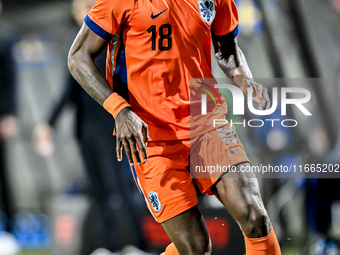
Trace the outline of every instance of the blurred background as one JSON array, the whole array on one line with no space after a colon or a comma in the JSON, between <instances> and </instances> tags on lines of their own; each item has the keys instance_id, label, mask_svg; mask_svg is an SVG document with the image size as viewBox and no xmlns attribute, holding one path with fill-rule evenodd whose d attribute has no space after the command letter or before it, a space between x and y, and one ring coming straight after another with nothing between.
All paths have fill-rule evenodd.
<instances>
[{"instance_id":1,"label":"blurred background","mask_svg":"<svg viewBox=\"0 0 340 255\"><path fill-rule=\"evenodd\" d=\"M86 110L94 108L72 87L66 63L68 51L79 27L78 15L82 20L88 7L72 0L2 0L2 12L0 19L0 183L1 188L0 237L0 255L23 254L51 254L55 255L82 254L159 254L170 241L148 212L125 163L106 162L104 166L98 166L94 156L105 155L114 159L114 141L102 142L110 139L114 123L110 116L103 117L86 115ZM247 58L255 79L268 87L304 87L311 92L312 98L306 107L314 116L305 118L297 108L288 108L286 119L296 119L299 124L294 128L283 128L279 125L256 128L237 126L238 132L254 165L265 164L279 165L328 164L340 164L340 142L339 138L340 116L340 0L235 0L238 6L240 18L240 32L238 41ZM340 179L312 174L306 178L299 178L295 175L283 175L276 179L260 178L263 199L281 244L283 254L339 255L340 225ZM213 254L243 254L242 235L235 223L214 198L202 196L199 203L208 225L214 247ZM97 122L106 127L103 131L82 128ZM220 78L225 77L213 59L213 69L215 76ZM230 106L232 101L231 95L224 91ZM279 111L273 118L282 119ZM228 116L229 119L239 120L237 116ZM83 150L90 147L93 152ZM101 172L94 169L106 169Z\"/></svg>"}]
</instances>

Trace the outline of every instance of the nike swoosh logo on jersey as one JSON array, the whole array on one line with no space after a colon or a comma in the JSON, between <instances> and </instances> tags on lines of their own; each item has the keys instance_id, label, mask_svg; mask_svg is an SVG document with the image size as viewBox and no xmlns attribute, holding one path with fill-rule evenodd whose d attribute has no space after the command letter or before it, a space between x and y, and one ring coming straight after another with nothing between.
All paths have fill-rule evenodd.
<instances>
[{"instance_id":1,"label":"nike swoosh logo on jersey","mask_svg":"<svg viewBox=\"0 0 340 255\"><path fill-rule=\"evenodd\" d=\"M168 10L168 8L159 13L155 15L154 16L152 11L151 18L154 19L155 19L167 10Z\"/></svg>"},{"instance_id":2,"label":"nike swoosh logo on jersey","mask_svg":"<svg viewBox=\"0 0 340 255\"><path fill-rule=\"evenodd\" d=\"M231 154L235 154L237 151L241 149L242 148L237 148L236 150L232 150L230 147L230 152Z\"/></svg>"}]
</instances>

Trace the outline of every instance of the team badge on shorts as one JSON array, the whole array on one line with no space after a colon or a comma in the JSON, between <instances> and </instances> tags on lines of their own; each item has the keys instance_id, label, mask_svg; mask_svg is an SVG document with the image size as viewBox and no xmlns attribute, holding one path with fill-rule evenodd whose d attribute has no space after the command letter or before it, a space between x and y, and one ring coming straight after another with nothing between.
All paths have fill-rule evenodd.
<instances>
[{"instance_id":1,"label":"team badge on shorts","mask_svg":"<svg viewBox=\"0 0 340 255\"><path fill-rule=\"evenodd\" d=\"M199 0L198 3L199 10L200 16L204 22L205 22L209 25L211 24L215 17L215 4L214 0Z\"/></svg>"},{"instance_id":2,"label":"team badge on shorts","mask_svg":"<svg viewBox=\"0 0 340 255\"><path fill-rule=\"evenodd\" d=\"M158 195L156 192L151 192L148 194L148 198L153 208L156 212L160 212L162 204L161 206L161 204L159 200Z\"/></svg>"}]
</instances>

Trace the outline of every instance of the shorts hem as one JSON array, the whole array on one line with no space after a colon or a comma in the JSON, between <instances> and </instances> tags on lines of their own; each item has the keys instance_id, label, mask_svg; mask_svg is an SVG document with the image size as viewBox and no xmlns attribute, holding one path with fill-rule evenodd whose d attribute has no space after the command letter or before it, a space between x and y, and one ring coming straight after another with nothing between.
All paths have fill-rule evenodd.
<instances>
[{"instance_id":1,"label":"shorts hem","mask_svg":"<svg viewBox=\"0 0 340 255\"><path fill-rule=\"evenodd\" d=\"M202 194L213 195L213 192L210 190L212 186L216 184L221 178L223 178L222 176L230 172L228 171L226 172L222 172L219 176L219 177L214 178L214 179L210 186L209 187L204 189L205 190L200 190ZM233 159L229 165L231 167L238 164L243 163L247 163L251 164L251 163L248 157L240 156L242 157L234 158Z\"/></svg>"},{"instance_id":2,"label":"shorts hem","mask_svg":"<svg viewBox=\"0 0 340 255\"><path fill-rule=\"evenodd\" d=\"M192 201L187 204L184 205L176 210L169 213L168 214L161 217L155 217L157 220L157 222L162 223L180 214L197 205L198 201L197 199L194 201Z\"/></svg>"}]
</instances>

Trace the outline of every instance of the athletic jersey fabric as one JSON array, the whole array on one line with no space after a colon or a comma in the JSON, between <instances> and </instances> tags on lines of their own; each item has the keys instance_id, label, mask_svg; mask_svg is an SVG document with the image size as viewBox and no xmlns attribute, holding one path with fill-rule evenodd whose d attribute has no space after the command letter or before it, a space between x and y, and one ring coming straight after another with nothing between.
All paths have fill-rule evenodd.
<instances>
[{"instance_id":1,"label":"athletic jersey fabric","mask_svg":"<svg viewBox=\"0 0 340 255\"><path fill-rule=\"evenodd\" d=\"M115 67L114 61L122 48L125 48L127 71L127 81L129 92L129 100L133 110L148 124L151 141L181 140L190 138L190 103L191 95L190 86L193 78L213 78L211 70L211 31L213 31L213 36L236 35L238 20L237 10L233 0L123 0L96 0L95 5L85 18L85 22L90 29L104 39L110 41L108 50L107 67L107 79L112 87L112 77ZM220 118L227 114L227 107L224 99L219 93L220 103L210 113L213 118ZM111 40L118 35L123 40ZM208 130L201 130L202 133Z\"/></svg>"}]
</instances>

